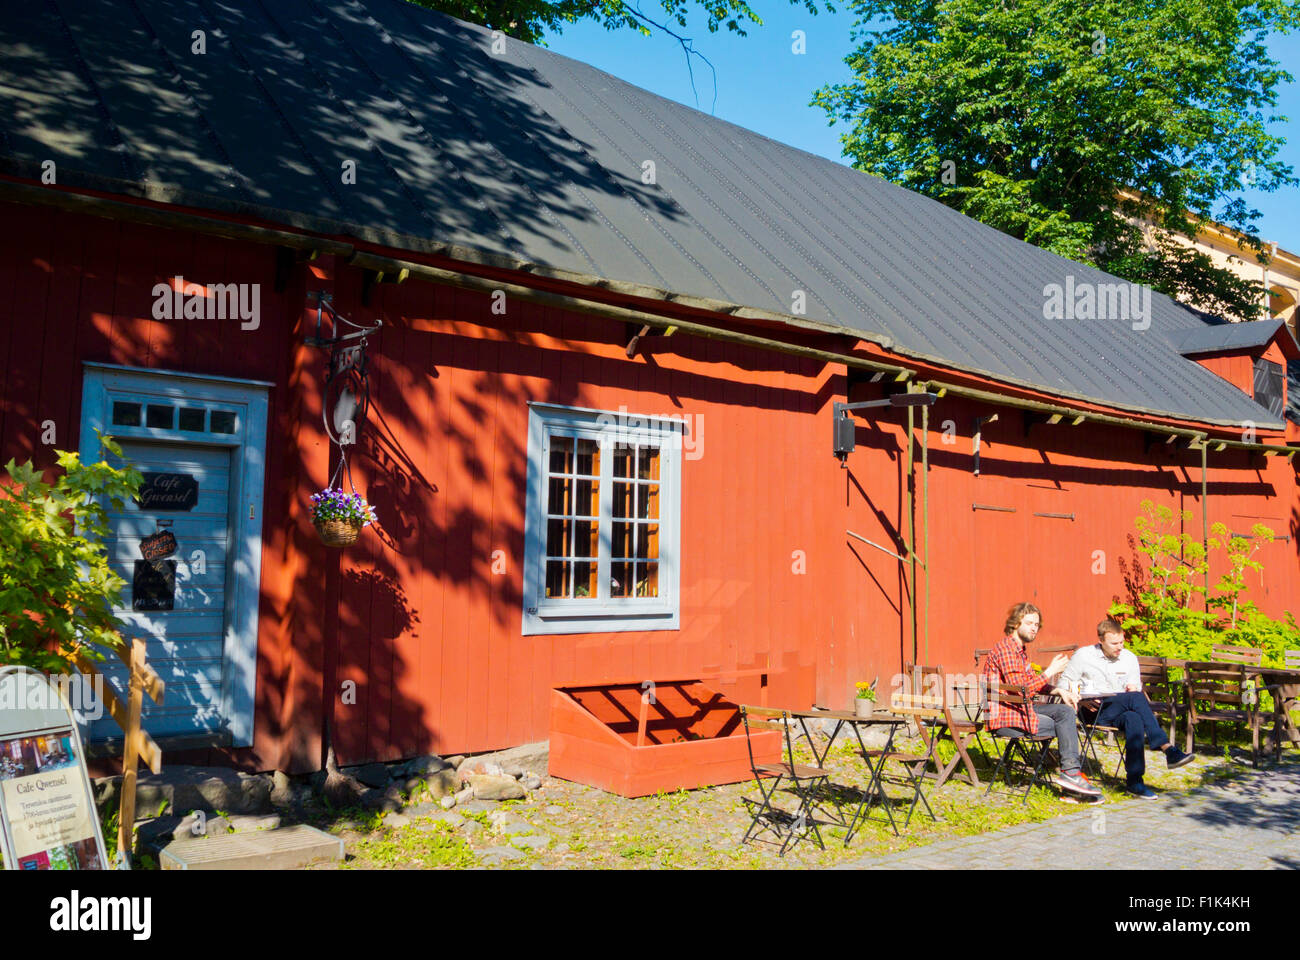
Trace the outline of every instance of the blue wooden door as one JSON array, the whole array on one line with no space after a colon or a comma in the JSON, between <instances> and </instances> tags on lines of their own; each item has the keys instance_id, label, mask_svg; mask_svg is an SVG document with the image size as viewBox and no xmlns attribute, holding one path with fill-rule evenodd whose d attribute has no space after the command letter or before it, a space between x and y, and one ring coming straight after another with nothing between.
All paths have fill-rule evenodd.
<instances>
[{"instance_id":1,"label":"blue wooden door","mask_svg":"<svg viewBox=\"0 0 1300 960\"><path fill-rule=\"evenodd\" d=\"M163 707L144 700L143 727L156 737L218 732L228 727L223 712L223 650L229 619L227 582L231 521L231 449L222 447L122 440L124 456L147 477L139 502L126 503L124 511L110 511L112 534L106 545L113 568L126 582L122 606L114 610L125 626L124 635L146 639L148 661L167 684ZM169 557L145 560L140 544L151 536L167 531L175 538L175 550ZM117 657L110 657L100 666L116 691L125 699L126 668ZM92 737L117 738L122 733L107 714L92 727Z\"/></svg>"}]
</instances>

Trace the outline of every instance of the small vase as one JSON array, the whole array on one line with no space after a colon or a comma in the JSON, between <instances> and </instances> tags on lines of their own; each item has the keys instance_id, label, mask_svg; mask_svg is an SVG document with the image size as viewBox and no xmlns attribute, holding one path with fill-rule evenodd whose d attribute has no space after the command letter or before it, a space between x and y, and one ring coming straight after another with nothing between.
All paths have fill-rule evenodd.
<instances>
[{"instance_id":1,"label":"small vase","mask_svg":"<svg viewBox=\"0 0 1300 960\"><path fill-rule=\"evenodd\" d=\"M855 701L855 711L857 716L861 718L869 718L873 716L875 705L874 701L869 700L862 698L857 698Z\"/></svg>"},{"instance_id":2,"label":"small vase","mask_svg":"<svg viewBox=\"0 0 1300 960\"><path fill-rule=\"evenodd\" d=\"M330 547L341 547L351 545L358 540L363 525L358 521L334 520L320 521L314 524L323 543Z\"/></svg>"}]
</instances>

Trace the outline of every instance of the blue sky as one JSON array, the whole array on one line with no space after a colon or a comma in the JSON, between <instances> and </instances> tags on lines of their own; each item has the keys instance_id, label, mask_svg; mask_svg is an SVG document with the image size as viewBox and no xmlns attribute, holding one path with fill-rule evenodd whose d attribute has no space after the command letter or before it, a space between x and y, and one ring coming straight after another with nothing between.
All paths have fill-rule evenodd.
<instances>
[{"instance_id":1,"label":"blue sky","mask_svg":"<svg viewBox=\"0 0 1300 960\"><path fill-rule=\"evenodd\" d=\"M763 27L752 27L744 39L722 32L711 35L701 23L682 31L716 69L716 105L713 73L697 58L692 58L698 100L692 90L683 50L677 41L658 32L648 39L630 30L607 31L592 22L573 25L545 40L550 49L590 64L655 93L701 109L772 138L844 163L839 140L844 125L829 126L825 112L809 105L813 91L828 82L841 83L850 77L843 60L853 47L850 34L855 15L848 11L814 16L777 0L754 4L766 21ZM1261 214L1258 223L1261 236L1300 256L1300 187L1273 192L1246 191L1244 196ZM1300 83L1299 79L1280 88L1277 113L1290 118L1272 131L1288 140L1280 157L1300 174ZM1300 78L1300 34L1273 37L1270 46L1272 56ZM791 55L791 33L797 29L806 33L806 55ZM657 5L646 6L652 17Z\"/></svg>"}]
</instances>

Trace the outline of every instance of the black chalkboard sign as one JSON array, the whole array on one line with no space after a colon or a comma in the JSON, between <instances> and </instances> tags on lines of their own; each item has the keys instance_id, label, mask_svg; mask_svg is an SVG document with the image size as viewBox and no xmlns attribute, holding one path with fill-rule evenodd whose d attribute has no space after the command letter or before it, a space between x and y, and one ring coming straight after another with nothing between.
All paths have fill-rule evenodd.
<instances>
[{"instance_id":1,"label":"black chalkboard sign","mask_svg":"<svg viewBox=\"0 0 1300 960\"><path fill-rule=\"evenodd\" d=\"M173 610L175 591L177 562L173 560L152 561L146 560L136 560L134 566L132 609L136 611Z\"/></svg>"},{"instance_id":2,"label":"black chalkboard sign","mask_svg":"<svg viewBox=\"0 0 1300 960\"><path fill-rule=\"evenodd\" d=\"M185 474L169 473L143 473L143 482L135 499L141 510L168 511L190 511L198 502L198 482L196 478Z\"/></svg>"},{"instance_id":3,"label":"black chalkboard sign","mask_svg":"<svg viewBox=\"0 0 1300 960\"><path fill-rule=\"evenodd\" d=\"M177 551L178 547L174 534L167 530L162 530L140 540L139 548L142 556L147 560L156 560L173 555Z\"/></svg>"}]
</instances>

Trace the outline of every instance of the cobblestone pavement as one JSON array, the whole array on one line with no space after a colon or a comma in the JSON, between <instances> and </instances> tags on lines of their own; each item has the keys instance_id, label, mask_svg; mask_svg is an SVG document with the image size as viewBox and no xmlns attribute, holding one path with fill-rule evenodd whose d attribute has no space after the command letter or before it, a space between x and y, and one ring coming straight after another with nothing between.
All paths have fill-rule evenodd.
<instances>
[{"instance_id":1,"label":"cobblestone pavement","mask_svg":"<svg viewBox=\"0 0 1300 960\"><path fill-rule=\"evenodd\" d=\"M1300 763L1290 762L1278 768L1247 771L1243 777L1180 794L1168 793L1156 801L1130 800L1079 809L1079 813L1039 823L1021 824L982 835L949 839L897 853L850 862L837 869L1065 868L1078 869L1142 868L1151 869L1300 869Z\"/></svg>"}]
</instances>

